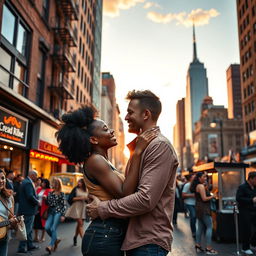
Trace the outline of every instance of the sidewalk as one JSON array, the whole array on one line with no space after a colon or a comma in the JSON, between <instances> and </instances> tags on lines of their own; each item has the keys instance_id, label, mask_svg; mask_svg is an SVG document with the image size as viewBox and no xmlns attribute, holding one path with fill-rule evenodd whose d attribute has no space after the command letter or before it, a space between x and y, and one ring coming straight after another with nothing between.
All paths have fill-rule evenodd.
<instances>
[{"instance_id":1,"label":"sidewalk","mask_svg":"<svg viewBox=\"0 0 256 256\"><path fill-rule=\"evenodd\" d=\"M180 213L178 216L178 225L174 229L174 235L173 248L172 252L167 255L170 256L195 256L199 255L204 256L204 253L196 253L194 247L194 239L192 238L189 226L189 219L185 219L183 214ZM59 236L62 240L57 251L52 254L54 256L82 256L81 251L81 238L78 239L78 244L75 248L72 244L72 240L75 228L76 222L70 222L64 223L59 225L58 232ZM46 234L46 242L37 244L41 247L40 250L34 251L30 253L24 254L18 254L16 253L18 246L18 241L14 239L10 241L9 246L9 252L8 256L22 256L26 255L33 256L46 256L49 254L45 251L45 247L48 245L49 239ZM213 247L219 252L218 256L230 256L235 254L236 248L235 244L219 243L213 242Z\"/></svg>"},{"instance_id":2,"label":"sidewalk","mask_svg":"<svg viewBox=\"0 0 256 256\"><path fill-rule=\"evenodd\" d=\"M193 237L192 239L189 223L189 219L185 218L184 219L184 214L180 213L178 215L177 225L174 228L174 239L172 248L173 248L172 252L167 255L170 256L186 256L207 255L204 253L196 253L194 246L195 243ZM235 244L227 243L217 243L213 241L212 245L214 249L218 251L218 255L221 256L229 256L233 255L236 251L236 246Z\"/></svg>"}]
</instances>

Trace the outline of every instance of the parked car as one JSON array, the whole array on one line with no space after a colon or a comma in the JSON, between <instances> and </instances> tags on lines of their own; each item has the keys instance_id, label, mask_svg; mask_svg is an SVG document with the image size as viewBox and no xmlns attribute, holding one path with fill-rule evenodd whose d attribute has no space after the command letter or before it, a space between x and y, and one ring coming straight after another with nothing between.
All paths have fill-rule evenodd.
<instances>
[{"instance_id":1,"label":"parked car","mask_svg":"<svg viewBox=\"0 0 256 256\"><path fill-rule=\"evenodd\" d=\"M82 173L70 173L66 172L64 173L55 173L51 175L50 180L51 182L54 177L59 178L61 179L63 187L62 186L62 190L65 194L66 195L70 194L70 193L75 186L77 186L78 180L79 180L84 177Z\"/></svg>"}]
</instances>

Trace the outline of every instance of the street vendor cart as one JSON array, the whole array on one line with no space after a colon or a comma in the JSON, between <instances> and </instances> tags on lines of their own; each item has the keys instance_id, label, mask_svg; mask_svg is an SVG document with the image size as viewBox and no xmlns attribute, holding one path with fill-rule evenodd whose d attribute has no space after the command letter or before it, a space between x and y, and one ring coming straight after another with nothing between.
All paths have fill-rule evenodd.
<instances>
[{"instance_id":1,"label":"street vendor cart","mask_svg":"<svg viewBox=\"0 0 256 256\"><path fill-rule=\"evenodd\" d=\"M213 234L214 238L218 241L235 241L235 230L234 215L233 211L236 200L236 192L239 185L245 181L246 169L250 165L242 163L232 163L216 162L213 162L193 167L193 172L206 172L208 176L208 182L212 192L217 195L215 202L211 202L212 207L213 230Z\"/></svg>"}]
</instances>

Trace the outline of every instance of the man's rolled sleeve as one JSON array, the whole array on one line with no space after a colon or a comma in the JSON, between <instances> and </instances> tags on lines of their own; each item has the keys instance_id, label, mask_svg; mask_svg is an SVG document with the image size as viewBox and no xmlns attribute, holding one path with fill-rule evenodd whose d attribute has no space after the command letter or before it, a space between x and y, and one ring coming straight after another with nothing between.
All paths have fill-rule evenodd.
<instances>
[{"instance_id":1,"label":"man's rolled sleeve","mask_svg":"<svg viewBox=\"0 0 256 256\"><path fill-rule=\"evenodd\" d=\"M170 145L162 141L155 143L151 143L146 150L143 163L143 167L141 175L137 192L126 197L119 199L109 201L101 202L99 205L98 211L101 218L104 219L111 217L120 218L124 218L143 214L149 212L154 209L161 197L166 187L169 182L172 172L172 170L176 170L175 166L178 164L177 160Z\"/></svg>"}]
</instances>

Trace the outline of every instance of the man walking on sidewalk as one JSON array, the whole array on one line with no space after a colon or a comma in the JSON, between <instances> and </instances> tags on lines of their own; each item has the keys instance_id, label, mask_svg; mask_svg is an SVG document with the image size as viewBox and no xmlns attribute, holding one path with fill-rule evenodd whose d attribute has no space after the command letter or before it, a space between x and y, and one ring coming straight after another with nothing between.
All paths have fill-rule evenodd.
<instances>
[{"instance_id":1,"label":"man walking on sidewalk","mask_svg":"<svg viewBox=\"0 0 256 256\"><path fill-rule=\"evenodd\" d=\"M134 194L128 196L117 200L105 201L100 202L96 197L88 207L88 212L91 217L95 218L99 216L103 220L111 217L118 218L130 218L126 235L121 249L125 251L127 256L139 256L146 255L145 252L153 256L166 256L171 249L173 228L171 222L173 214L175 195L175 180L178 163L176 154L170 142L161 133L157 126L157 137L153 139L145 150L141 158L141 166L139 170L139 182L137 190ZM140 134L142 132L156 127L158 118L161 112L161 103L158 97L150 91L134 91L128 93L127 99L130 100L125 119L128 123L130 133ZM136 139L128 145L131 155L136 144Z\"/></svg>"},{"instance_id":2,"label":"man walking on sidewalk","mask_svg":"<svg viewBox=\"0 0 256 256\"><path fill-rule=\"evenodd\" d=\"M18 211L19 215L24 215L24 220L26 228L27 236L27 241L20 241L19 247L17 252L20 253L25 253L28 251L34 250L39 248L39 247L33 244L32 241L32 237L34 218L37 211L38 210L39 202L37 195L36 195L34 183L37 179L37 173L35 170L31 170L28 175L23 181L20 188L19 205L19 209Z\"/></svg>"},{"instance_id":3,"label":"man walking on sidewalk","mask_svg":"<svg viewBox=\"0 0 256 256\"><path fill-rule=\"evenodd\" d=\"M242 248L242 252L248 255L254 255L250 247L250 243L254 247L256 247L256 172L250 172L247 180L244 184L240 185L237 191L236 198L238 205L239 213L239 217L241 232Z\"/></svg>"}]
</instances>

